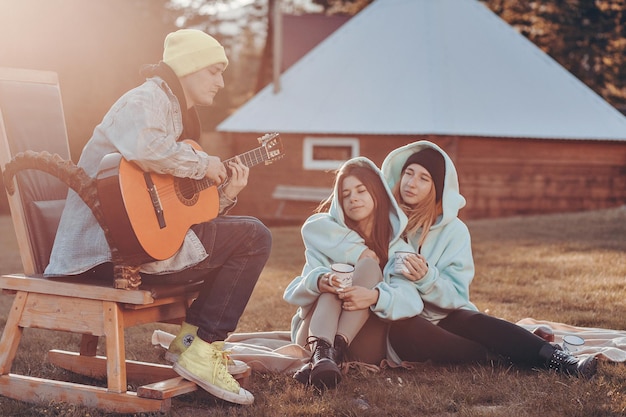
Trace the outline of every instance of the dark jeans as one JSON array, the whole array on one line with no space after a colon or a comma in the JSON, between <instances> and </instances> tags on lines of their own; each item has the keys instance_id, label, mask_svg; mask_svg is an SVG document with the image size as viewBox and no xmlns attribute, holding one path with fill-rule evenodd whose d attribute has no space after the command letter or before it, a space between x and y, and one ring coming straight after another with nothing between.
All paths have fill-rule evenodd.
<instances>
[{"instance_id":1,"label":"dark jeans","mask_svg":"<svg viewBox=\"0 0 626 417\"><path fill-rule=\"evenodd\" d=\"M539 350L548 342L516 324L478 312L466 310L455 310L436 325L425 319L418 316L404 320L393 322L390 327L389 338L391 345L402 360L420 362L429 360L442 363L468 363L484 361L491 355L498 355L518 365L533 366L540 365Z\"/></svg>"},{"instance_id":2,"label":"dark jeans","mask_svg":"<svg viewBox=\"0 0 626 417\"><path fill-rule=\"evenodd\" d=\"M202 242L209 256L197 266L179 272L163 275L154 275L142 274L142 281L148 283L179 283L183 284L194 281L205 280L199 291L199 295L187 311L186 322L199 327L198 336L208 342L225 340L229 332L234 331L252 293L261 272L270 254L272 239L270 231L256 218L244 216L219 216L212 221L192 226L193 230Z\"/></svg>"}]
</instances>

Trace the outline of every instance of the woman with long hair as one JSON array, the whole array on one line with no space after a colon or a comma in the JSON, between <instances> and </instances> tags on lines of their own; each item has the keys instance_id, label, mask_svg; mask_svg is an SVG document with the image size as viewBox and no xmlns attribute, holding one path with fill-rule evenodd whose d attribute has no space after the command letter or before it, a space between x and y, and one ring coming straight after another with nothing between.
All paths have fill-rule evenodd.
<instances>
[{"instance_id":1,"label":"woman with long hair","mask_svg":"<svg viewBox=\"0 0 626 417\"><path fill-rule=\"evenodd\" d=\"M424 304L421 315L391 323L389 339L397 359L406 361L471 362L483 360L490 354L514 364L533 367L542 366L575 376L590 377L596 373L597 363L595 356L580 360L538 336L515 324L480 312L470 301L469 288L474 276L474 267L469 229L458 217L458 212L466 203L459 191L458 180L455 166L447 154L434 143L421 141L397 149L389 154L383 162L382 169L396 200L409 219L403 236L419 255L409 256L405 261L405 277L414 282Z\"/></svg>"},{"instance_id":2,"label":"woman with long hair","mask_svg":"<svg viewBox=\"0 0 626 417\"><path fill-rule=\"evenodd\" d=\"M378 168L367 158L356 158L345 163L336 175L333 195L303 224L302 231L306 261L302 273L291 282L284 292L284 300L298 306L291 328L293 341L312 350L311 361L293 376L299 381L320 388L333 388L341 381L341 365L348 355L359 361L379 364L386 352L386 328L383 322L375 319L374 315L387 320L407 318L422 312L419 296L413 283L393 271L393 261L390 257L394 250L406 250L410 248L400 237L406 225L406 218L396 204ZM334 263L348 263L355 266L352 284L343 289L331 268ZM341 242L357 238L364 245L345 248ZM334 234L325 227L327 223L335 224L341 232ZM353 344L358 335L361 343Z\"/></svg>"}]
</instances>

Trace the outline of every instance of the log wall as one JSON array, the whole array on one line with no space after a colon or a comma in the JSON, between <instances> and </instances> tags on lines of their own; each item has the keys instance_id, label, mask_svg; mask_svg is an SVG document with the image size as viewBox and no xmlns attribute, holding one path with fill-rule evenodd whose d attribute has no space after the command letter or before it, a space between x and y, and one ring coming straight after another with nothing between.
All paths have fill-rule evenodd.
<instances>
[{"instance_id":1,"label":"log wall","mask_svg":"<svg viewBox=\"0 0 626 417\"><path fill-rule=\"evenodd\" d=\"M461 138L458 142L457 168L459 172L461 190L468 202L463 214L467 218L483 218L530 214L539 214L591 210L626 205L626 143L611 141L576 141L513 139Z\"/></svg>"},{"instance_id":2,"label":"log wall","mask_svg":"<svg viewBox=\"0 0 626 417\"><path fill-rule=\"evenodd\" d=\"M366 156L379 165L390 151L413 141L425 139L437 143L452 157L458 170L461 193L466 197L467 205L459 214L463 219L579 211L615 207L626 204L626 141L526 139L443 136L367 136L359 135L361 155ZM301 186L331 187L335 172L302 170L302 145L304 135L282 134L285 158L269 166L252 168L248 187L240 194L239 202L232 213L253 215L269 222L280 220L274 218L279 202L270 197L277 184ZM220 156L225 158L257 147L254 133L223 136ZM318 204L296 201L285 204L283 212L290 221L303 222L313 211Z\"/></svg>"}]
</instances>

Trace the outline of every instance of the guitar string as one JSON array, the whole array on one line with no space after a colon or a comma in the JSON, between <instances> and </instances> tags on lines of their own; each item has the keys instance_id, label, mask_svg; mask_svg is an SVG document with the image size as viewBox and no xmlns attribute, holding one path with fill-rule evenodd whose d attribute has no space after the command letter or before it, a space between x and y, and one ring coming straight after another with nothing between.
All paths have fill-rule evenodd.
<instances>
[{"instance_id":1,"label":"guitar string","mask_svg":"<svg viewBox=\"0 0 626 417\"><path fill-rule=\"evenodd\" d=\"M161 187L157 187L158 196L161 203L179 200L179 193L185 196L193 195L209 187L213 186L213 182L206 177L198 180L187 178L176 177L173 181ZM265 147L261 147L247 152L238 156L244 165L251 167L260 163L271 160L269 153ZM235 161L235 157L222 161L225 166L231 161ZM261 152L265 150L265 155Z\"/></svg>"}]
</instances>

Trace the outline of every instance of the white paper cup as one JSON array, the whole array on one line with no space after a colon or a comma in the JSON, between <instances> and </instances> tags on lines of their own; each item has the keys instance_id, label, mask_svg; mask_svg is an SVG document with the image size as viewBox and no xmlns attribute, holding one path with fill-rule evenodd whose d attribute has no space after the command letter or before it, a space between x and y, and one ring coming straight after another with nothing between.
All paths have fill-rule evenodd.
<instances>
[{"instance_id":1,"label":"white paper cup","mask_svg":"<svg viewBox=\"0 0 626 417\"><path fill-rule=\"evenodd\" d=\"M354 266L348 264L342 263L335 263L331 265L332 272L336 277L336 278L339 283L339 288L346 288L352 286L352 281L354 270Z\"/></svg>"},{"instance_id":2,"label":"white paper cup","mask_svg":"<svg viewBox=\"0 0 626 417\"><path fill-rule=\"evenodd\" d=\"M575 335L564 335L563 338L563 350L573 353L581 349L585 342L583 338Z\"/></svg>"},{"instance_id":3,"label":"white paper cup","mask_svg":"<svg viewBox=\"0 0 626 417\"><path fill-rule=\"evenodd\" d=\"M395 253L394 272L400 275L403 271L404 272L408 273L409 272L407 268L404 264L404 260L408 255L415 254L414 252L402 251L396 251Z\"/></svg>"}]
</instances>

